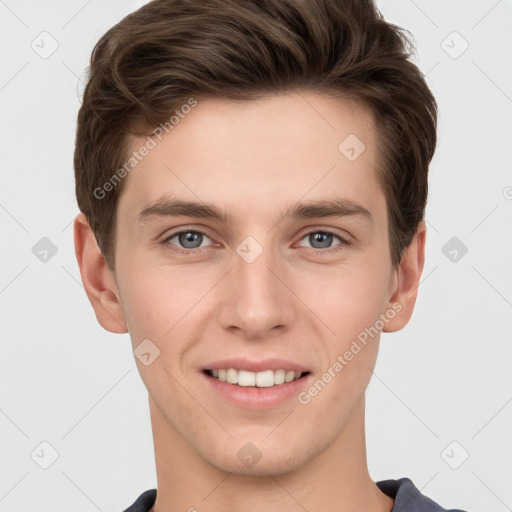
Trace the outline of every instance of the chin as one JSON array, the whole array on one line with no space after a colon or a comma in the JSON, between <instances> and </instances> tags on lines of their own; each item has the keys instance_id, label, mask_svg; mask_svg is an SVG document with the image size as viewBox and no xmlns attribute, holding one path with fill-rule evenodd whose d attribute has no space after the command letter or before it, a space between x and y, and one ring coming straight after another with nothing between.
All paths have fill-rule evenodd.
<instances>
[{"instance_id":1,"label":"chin","mask_svg":"<svg viewBox=\"0 0 512 512\"><path fill-rule=\"evenodd\" d=\"M212 453L205 457L209 463L223 471L242 476L257 477L277 476L296 471L302 467L315 454L304 452L305 443L299 443L295 446L283 446L283 443L271 443L267 440L263 439L253 443L247 440L233 442L221 452Z\"/></svg>"},{"instance_id":2,"label":"chin","mask_svg":"<svg viewBox=\"0 0 512 512\"><path fill-rule=\"evenodd\" d=\"M251 467L245 467L237 458L228 460L224 459L217 462L211 461L217 468L230 473L241 476L254 477L267 477L271 476L275 477L296 471L298 469L302 466L301 462L293 458L283 459L273 457L264 461L261 459Z\"/></svg>"}]
</instances>

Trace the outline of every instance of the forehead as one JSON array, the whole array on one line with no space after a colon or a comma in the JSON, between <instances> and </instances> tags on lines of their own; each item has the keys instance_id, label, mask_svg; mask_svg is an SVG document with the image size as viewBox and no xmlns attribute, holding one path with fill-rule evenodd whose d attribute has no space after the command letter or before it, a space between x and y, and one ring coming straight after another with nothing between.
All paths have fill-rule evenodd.
<instances>
[{"instance_id":1,"label":"forehead","mask_svg":"<svg viewBox=\"0 0 512 512\"><path fill-rule=\"evenodd\" d=\"M239 209L242 216L244 207L261 205L265 212L274 206L282 210L282 204L291 204L301 199L311 200L342 196L371 206L380 190L376 175L377 159L375 143L375 126L371 111L361 103L310 92L276 95L252 101L232 101L220 99L203 99L187 114L181 116L170 132L157 139L153 137L155 145L137 164L129 174L118 206L127 214L134 214L148 204L167 194L186 199L218 204L225 208ZM146 143L146 138L131 138L131 154Z\"/></svg>"}]
</instances>

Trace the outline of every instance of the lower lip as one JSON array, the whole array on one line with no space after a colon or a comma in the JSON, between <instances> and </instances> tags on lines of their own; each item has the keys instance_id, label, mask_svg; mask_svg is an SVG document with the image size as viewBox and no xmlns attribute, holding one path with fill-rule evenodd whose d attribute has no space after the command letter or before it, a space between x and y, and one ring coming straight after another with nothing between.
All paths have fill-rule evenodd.
<instances>
[{"instance_id":1,"label":"lower lip","mask_svg":"<svg viewBox=\"0 0 512 512\"><path fill-rule=\"evenodd\" d=\"M241 386L222 381L203 372L200 372L202 377L214 392L238 407L254 409L264 409L273 407L293 397L296 397L299 393L306 385L312 374L308 374L294 381L270 387Z\"/></svg>"}]
</instances>

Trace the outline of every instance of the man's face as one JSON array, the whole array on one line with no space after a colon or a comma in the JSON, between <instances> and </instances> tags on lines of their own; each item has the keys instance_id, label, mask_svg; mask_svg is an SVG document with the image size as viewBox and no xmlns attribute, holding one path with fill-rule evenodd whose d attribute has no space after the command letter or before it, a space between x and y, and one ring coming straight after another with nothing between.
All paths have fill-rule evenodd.
<instances>
[{"instance_id":1,"label":"man's face","mask_svg":"<svg viewBox=\"0 0 512 512\"><path fill-rule=\"evenodd\" d=\"M274 96L244 104L219 100L203 100L132 170L118 204L115 281L134 349L145 339L152 354L157 346L161 354L148 367L137 360L140 374L149 392L153 426L168 442L181 442L199 456L223 470L249 474L290 471L316 456L338 439L356 406L361 403L377 356L379 335L368 336L366 345L358 341L360 350L336 370L332 368L367 328L383 327L377 320L387 310L396 285L396 273L391 267L385 197L378 183L374 123L368 110L358 104L311 93ZM263 387L223 383L205 370L232 368L236 370L294 368L309 373L296 381L267 387L268 378L281 379L282 372L266 372L258 378ZM227 220L201 216L167 215L172 209L160 208L166 199L212 205L227 215ZM345 215L327 216L310 211L306 216L285 215L286 211L303 204L346 201ZM331 380L316 393L307 390L331 368ZM261 453L261 459L251 467L243 461L244 453ZM340 142L353 133L366 147L354 146L354 136L339 149ZM140 147L146 138L133 139L132 151ZM244 373L241 382L251 382L252 373Z\"/></svg>"}]
</instances>

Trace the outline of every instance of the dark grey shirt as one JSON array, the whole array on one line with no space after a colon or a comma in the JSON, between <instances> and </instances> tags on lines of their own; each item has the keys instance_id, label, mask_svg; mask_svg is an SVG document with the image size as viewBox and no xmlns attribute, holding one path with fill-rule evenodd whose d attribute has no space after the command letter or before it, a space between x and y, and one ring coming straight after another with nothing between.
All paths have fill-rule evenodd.
<instances>
[{"instance_id":1,"label":"dark grey shirt","mask_svg":"<svg viewBox=\"0 0 512 512\"><path fill-rule=\"evenodd\" d=\"M391 512L466 512L459 509L454 509L446 510L429 498L420 493L411 480L407 478L403 478L396 480L390 479L376 482L376 484L383 493L395 499L395 503ZM152 489L146 491L140 495L133 505L126 509L124 512L148 512L154 504L156 499L156 489Z\"/></svg>"}]
</instances>

